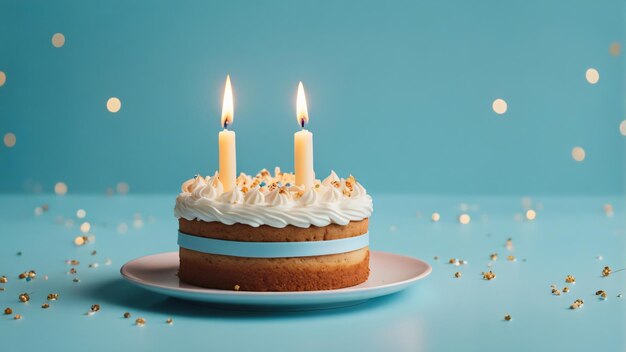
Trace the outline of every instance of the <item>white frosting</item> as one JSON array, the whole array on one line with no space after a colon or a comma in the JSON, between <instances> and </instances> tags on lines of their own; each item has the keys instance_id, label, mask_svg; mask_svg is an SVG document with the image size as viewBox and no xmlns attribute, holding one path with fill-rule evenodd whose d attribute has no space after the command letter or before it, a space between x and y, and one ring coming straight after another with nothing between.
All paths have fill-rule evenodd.
<instances>
[{"instance_id":1,"label":"white frosting","mask_svg":"<svg viewBox=\"0 0 626 352\"><path fill-rule=\"evenodd\" d=\"M255 227L265 225L280 228L290 225L303 228L311 226L325 226L331 223L345 225L352 221L359 221L371 216L373 209L372 199L367 193L364 187L351 176L346 179L340 178L333 172L321 182L317 180L314 187L305 190L292 184L295 179L293 174L280 172L276 167L274 177L266 170L262 170L255 178L242 173L237 179L237 186L225 193L217 175L205 178L198 176L183 183L182 190L176 200L175 217L190 220L217 221L228 225L238 223L246 224Z\"/></svg>"}]
</instances>

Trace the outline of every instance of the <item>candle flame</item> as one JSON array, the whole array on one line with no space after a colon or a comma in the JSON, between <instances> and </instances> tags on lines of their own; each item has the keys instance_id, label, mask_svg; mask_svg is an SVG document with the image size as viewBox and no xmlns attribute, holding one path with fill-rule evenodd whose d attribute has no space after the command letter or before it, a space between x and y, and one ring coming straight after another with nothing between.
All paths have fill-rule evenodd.
<instances>
[{"instance_id":1,"label":"candle flame","mask_svg":"<svg viewBox=\"0 0 626 352\"><path fill-rule=\"evenodd\" d=\"M305 124L309 121L307 105L305 94L302 82L299 82L297 94L297 120L300 125L304 128Z\"/></svg>"},{"instance_id":2,"label":"candle flame","mask_svg":"<svg viewBox=\"0 0 626 352\"><path fill-rule=\"evenodd\" d=\"M234 116L233 97L232 89L231 84L230 77L231 76L227 75L224 92L221 121L222 127L226 128L233 123Z\"/></svg>"}]
</instances>

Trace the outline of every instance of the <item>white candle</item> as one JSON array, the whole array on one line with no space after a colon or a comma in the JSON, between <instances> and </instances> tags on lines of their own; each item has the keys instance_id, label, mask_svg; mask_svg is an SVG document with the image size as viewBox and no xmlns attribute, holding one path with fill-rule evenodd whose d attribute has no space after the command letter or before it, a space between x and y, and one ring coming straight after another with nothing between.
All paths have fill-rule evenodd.
<instances>
[{"instance_id":1,"label":"white candle","mask_svg":"<svg viewBox=\"0 0 626 352\"><path fill-rule=\"evenodd\" d=\"M229 191L236 186L236 138L234 131L229 131L228 128L233 122L234 116L233 97L231 84L229 75L228 74L225 86L221 122L224 130L219 133L219 179L222 184L225 191Z\"/></svg>"},{"instance_id":2,"label":"white candle","mask_svg":"<svg viewBox=\"0 0 626 352\"><path fill-rule=\"evenodd\" d=\"M308 121L308 115L306 99L302 82L298 84L297 101L297 120L303 130L295 133L294 138L294 161L295 181L296 185L308 188L313 186L315 179L315 174L313 164L313 134L309 131L305 129L305 125Z\"/></svg>"}]
</instances>

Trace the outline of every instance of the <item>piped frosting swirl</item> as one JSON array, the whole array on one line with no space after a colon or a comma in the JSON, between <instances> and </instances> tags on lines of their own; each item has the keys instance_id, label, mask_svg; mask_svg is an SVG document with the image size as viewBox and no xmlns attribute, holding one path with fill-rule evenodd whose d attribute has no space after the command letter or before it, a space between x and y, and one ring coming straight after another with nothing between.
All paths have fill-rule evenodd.
<instances>
[{"instance_id":1,"label":"piped frosting swirl","mask_svg":"<svg viewBox=\"0 0 626 352\"><path fill-rule=\"evenodd\" d=\"M371 216L373 209L372 199L361 184L351 175L346 179L340 178L333 172L322 181L317 180L312 188L304 189L294 185L295 176L290 173L283 173L276 167L273 177L267 170L263 170L253 177L242 173L237 179L237 186L225 193L217 174L205 178L197 176L183 183L181 192L176 199L175 217L190 220L196 219L208 222L217 221L228 225L240 223L256 227L264 225L280 228L290 225L303 228L314 226L326 226L332 223L346 226L351 221L359 221Z\"/></svg>"}]
</instances>

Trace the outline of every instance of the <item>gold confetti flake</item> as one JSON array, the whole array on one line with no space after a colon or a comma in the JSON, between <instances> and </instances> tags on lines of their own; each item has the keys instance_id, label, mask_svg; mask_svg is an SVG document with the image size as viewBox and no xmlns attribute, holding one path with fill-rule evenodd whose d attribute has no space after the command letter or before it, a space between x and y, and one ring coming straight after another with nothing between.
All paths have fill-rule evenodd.
<instances>
[{"instance_id":1,"label":"gold confetti flake","mask_svg":"<svg viewBox=\"0 0 626 352\"><path fill-rule=\"evenodd\" d=\"M612 270L609 266L605 266L602 271L601 275L603 276L601 277L605 277L609 276L612 272Z\"/></svg>"},{"instance_id":2,"label":"gold confetti flake","mask_svg":"<svg viewBox=\"0 0 626 352\"><path fill-rule=\"evenodd\" d=\"M0 283L8 283L8 278L5 276L1 276L0 279Z\"/></svg>"},{"instance_id":3,"label":"gold confetti flake","mask_svg":"<svg viewBox=\"0 0 626 352\"><path fill-rule=\"evenodd\" d=\"M561 296L559 295L561 295L561 291L556 288L552 288L552 291L551 291L553 295Z\"/></svg>"},{"instance_id":4,"label":"gold confetti flake","mask_svg":"<svg viewBox=\"0 0 626 352\"><path fill-rule=\"evenodd\" d=\"M584 303L585 302L581 299L578 299L574 301L574 302L570 307L570 309L578 309L583 307Z\"/></svg>"},{"instance_id":5,"label":"gold confetti flake","mask_svg":"<svg viewBox=\"0 0 626 352\"><path fill-rule=\"evenodd\" d=\"M131 313L129 312L125 312L123 315L124 318L127 319L131 317Z\"/></svg>"},{"instance_id":6,"label":"gold confetti flake","mask_svg":"<svg viewBox=\"0 0 626 352\"><path fill-rule=\"evenodd\" d=\"M239 291L240 289L240 285L234 285L234 289L235 291Z\"/></svg>"},{"instance_id":7,"label":"gold confetti flake","mask_svg":"<svg viewBox=\"0 0 626 352\"><path fill-rule=\"evenodd\" d=\"M138 326L144 326L146 324L146 320L143 318L138 318L135 320L135 324Z\"/></svg>"},{"instance_id":8,"label":"gold confetti flake","mask_svg":"<svg viewBox=\"0 0 626 352\"><path fill-rule=\"evenodd\" d=\"M51 306L47 303L43 303L41 306L42 309L47 309Z\"/></svg>"},{"instance_id":9,"label":"gold confetti flake","mask_svg":"<svg viewBox=\"0 0 626 352\"><path fill-rule=\"evenodd\" d=\"M5 315L9 315L13 313L13 311L10 307L6 307L8 308L5 308L4 313Z\"/></svg>"},{"instance_id":10,"label":"gold confetti flake","mask_svg":"<svg viewBox=\"0 0 626 352\"><path fill-rule=\"evenodd\" d=\"M489 272L484 272L482 273L484 281L485 280L492 280L496 278L496 274L491 271L487 271Z\"/></svg>"},{"instance_id":11,"label":"gold confetti flake","mask_svg":"<svg viewBox=\"0 0 626 352\"><path fill-rule=\"evenodd\" d=\"M30 297L28 293L23 293L18 296L18 297L21 302L28 302L30 299Z\"/></svg>"},{"instance_id":12,"label":"gold confetti flake","mask_svg":"<svg viewBox=\"0 0 626 352\"><path fill-rule=\"evenodd\" d=\"M171 325L173 324L173 320L171 317L167 319L166 322L167 324Z\"/></svg>"},{"instance_id":13,"label":"gold confetti flake","mask_svg":"<svg viewBox=\"0 0 626 352\"><path fill-rule=\"evenodd\" d=\"M22 315L18 314L17 313L14 317L14 320L18 320L22 319Z\"/></svg>"},{"instance_id":14,"label":"gold confetti flake","mask_svg":"<svg viewBox=\"0 0 626 352\"><path fill-rule=\"evenodd\" d=\"M491 255L490 253L490 258L492 261L496 261L498 258L498 254L496 253L492 253Z\"/></svg>"},{"instance_id":15,"label":"gold confetti flake","mask_svg":"<svg viewBox=\"0 0 626 352\"><path fill-rule=\"evenodd\" d=\"M93 304L90 309L90 311L94 312L98 312L100 309L100 305L98 304Z\"/></svg>"},{"instance_id":16,"label":"gold confetti flake","mask_svg":"<svg viewBox=\"0 0 626 352\"><path fill-rule=\"evenodd\" d=\"M511 315L508 315L508 314L504 316L504 320L507 321L511 321L512 319Z\"/></svg>"},{"instance_id":17,"label":"gold confetti flake","mask_svg":"<svg viewBox=\"0 0 626 352\"><path fill-rule=\"evenodd\" d=\"M565 286L567 287L564 287L562 291L565 293L568 293L570 291L569 287Z\"/></svg>"},{"instance_id":18,"label":"gold confetti flake","mask_svg":"<svg viewBox=\"0 0 626 352\"><path fill-rule=\"evenodd\" d=\"M597 297L598 295L600 299L605 300L606 300L608 296L606 292L602 290L598 290L595 294Z\"/></svg>"},{"instance_id":19,"label":"gold confetti flake","mask_svg":"<svg viewBox=\"0 0 626 352\"><path fill-rule=\"evenodd\" d=\"M508 261L512 261L515 262L517 260L515 256L513 255L508 255L507 258Z\"/></svg>"},{"instance_id":20,"label":"gold confetti flake","mask_svg":"<svg viewBox=\"0 0 626 352\"><path fill-rule=\"evenodd\" d=\"M47 300L51 301L55 301L58 300L59 296L59 294L57 293L50 293L49 295L48 293Z\"/></svg>"},{"instance_id":21,"label":"gold confetti flake","mask_svg":"<svg viewBox=\"0 0 626 352\"><path fill-rule=\"evenodd\" d=\"M576 281L575 277L571 275L567 275L565 279L566 284L567 283L571 283L575 284L576 282Z\"/></svg>"},{"instance_id":22,"label":"gold confetti flake","mask_svg":"<svg viewBox=\"0 0 626 352\"><path fill-rule=\"evenodd\" d=\"M453 264L457 263L457 259L455 258L450 258L448 262L449 264Z\"/></svg>"},{"instance_id":23,"label":"gold confetti flake","mask_svg":"<svg viewBox=\"0 0 626 352\"><path fill-rule=\"evenodd\" d=\"M461 278L462 275L461 272L455 272L454 277L457 278Z\"/></svg>"}]
</instances>

